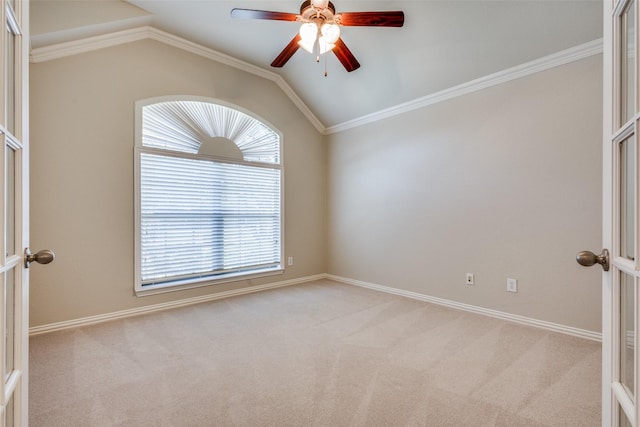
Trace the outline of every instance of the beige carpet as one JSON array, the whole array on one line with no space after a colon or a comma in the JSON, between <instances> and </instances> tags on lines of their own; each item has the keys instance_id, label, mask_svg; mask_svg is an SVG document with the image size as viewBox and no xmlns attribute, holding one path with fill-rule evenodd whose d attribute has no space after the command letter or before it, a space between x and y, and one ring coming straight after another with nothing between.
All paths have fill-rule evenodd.
<instances>
[{"instance_id":1,"label":"beige carpet","mask_svg":"<svg viewBox=\"0 0 640 427\"><path fill-rule=\"evenodd\" d=\"M328 281L321 281L30 338L30 426L510 426L600 426L601 347L598 343Z\"/></svg>"}]
</instances>

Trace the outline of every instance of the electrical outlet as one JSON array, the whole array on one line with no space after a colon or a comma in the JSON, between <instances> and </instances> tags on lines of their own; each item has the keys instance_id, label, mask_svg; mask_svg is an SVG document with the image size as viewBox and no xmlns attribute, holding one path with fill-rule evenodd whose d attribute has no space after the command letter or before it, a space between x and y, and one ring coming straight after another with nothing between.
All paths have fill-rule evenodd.
<instances>
[{"instance_id":1,"label":"electrical outlet","mask_svg":"<svg viewBox=\"0 0 640 427\"><path fill-rule=\"evenodd\" d=\"M288 266L292 266L294 263L293 257L288 257L287 264Z\"/></svg>"},{"instance_id":2,"label":"electrical outlet","mask_svg":"<svg viewBox=\"0 0 640 427\"><path fill-rule=\"evenodd\" d=\"M473 273L467 273L466 276L466 284L469 285L474 285L474 277Z\"/></svg>"},{"instance_id":3,"label":"electrical outlet","mask_svg":"<svg viewBox=\"0 0 640 427\"><path fill-rule=\"evenodd\" d=\"M507 291L512 292L517 292L517 279L507 278Z\"/></svg>"}]
</instances>

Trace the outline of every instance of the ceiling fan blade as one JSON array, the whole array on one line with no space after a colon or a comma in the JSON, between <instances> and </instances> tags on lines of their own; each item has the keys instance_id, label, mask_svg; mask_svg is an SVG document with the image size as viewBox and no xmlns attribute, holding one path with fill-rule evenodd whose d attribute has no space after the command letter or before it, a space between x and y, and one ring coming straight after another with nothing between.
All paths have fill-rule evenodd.
<instances>
[{"instance_id":1,"label":"ceiling fan blade","mask_svg":"<svg viewBox=\"0 0 640 427\"><path fill-rule=\"evenodd\" d=\"M379 12L346 12L340 13L340 24L344 26L371 26L394 27L402 27L404 23L404 13L401 11L381 11Z\"/></svg>"},{"instance_id":2,"label":"ceiling fan blade","mask_svg":"<svg viewBox=\"0 0 640 427\"><path fill-rule=\"evenodd\" d=\"M338 38L333 49L333 51L336 56L348 72L352 72L360 67L360 64L348 48L341 38Z\"/></svg>"},{"instance_id":3,"label":"ceiling fan blade","mask_svg":"<svg viewBox=\"0 0 640 427\"><path fill-rule=\"evenodd\" d=\"M298 20L298 15L292 13L257 10L247 9L235 8L231 10L231 17L238 19L260 19L273 20L290 21L294 21Z\"/></svg>"},{"instance_id":4,"label":"ceiling fan blade","mask_svg":"<svg viewBox=\"0 0 640 427\"><path fill-rule=\"evenodd\" d=\"M301 35L297 34L291 41L283 50L274 60L271 64L272 67L283 67L286 63L293 55L297 51L299 47L298 43L301 39Z\"/></svg>"}]
</instances>

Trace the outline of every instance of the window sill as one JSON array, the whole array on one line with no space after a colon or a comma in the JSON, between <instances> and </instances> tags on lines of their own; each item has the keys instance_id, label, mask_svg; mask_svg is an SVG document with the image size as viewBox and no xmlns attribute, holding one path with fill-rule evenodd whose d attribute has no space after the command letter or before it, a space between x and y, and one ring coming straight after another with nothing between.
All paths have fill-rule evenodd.
<instances>
[{"instance_id":1,"label":"window sill","mask_svg":"<svg viewBox=\"0 0 640 427\"><path fill-rule=\"evenodd\" d=\"M260 270L249 273L244 272L238 273L231 273L213 278L197 278L155 285L144 285L136 284L135 289L135 295L139 297L158 294L178 291L227 283L254 279L259 278L284 274L284 268L280 267L276 269L270 269Z\"/></svg>"}]
</instances>

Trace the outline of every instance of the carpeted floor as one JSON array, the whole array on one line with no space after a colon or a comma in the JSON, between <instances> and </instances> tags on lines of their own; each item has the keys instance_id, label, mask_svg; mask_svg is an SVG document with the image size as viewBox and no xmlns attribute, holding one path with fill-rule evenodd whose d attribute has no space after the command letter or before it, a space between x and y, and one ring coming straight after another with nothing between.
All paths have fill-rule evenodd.
<instances>
[{"instance_id":1,"label":"carpeted floor","mask_svg":"<svg viewBox=\"0 0 640 427\"><path fill-rule=\"evenodd\" d=\"M30 338L30 426L499 426L600 426L601 347L598 343L329 281L320 281Z\"/></svg>"}]
</instances>

